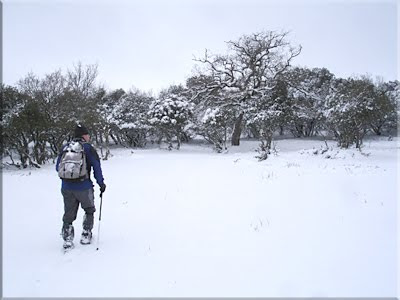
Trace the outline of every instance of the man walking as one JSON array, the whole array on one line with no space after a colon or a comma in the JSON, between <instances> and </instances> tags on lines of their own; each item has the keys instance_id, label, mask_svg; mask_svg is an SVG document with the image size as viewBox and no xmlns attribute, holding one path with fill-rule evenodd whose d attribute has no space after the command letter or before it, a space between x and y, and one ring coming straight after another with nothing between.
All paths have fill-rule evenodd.
<instances>
[{"instance_id":1,"label":"man walking","mask_svg":"<svg viewBox=\"0 0 400 300\"><path fill-rule=\"evenodd\" d=\"M80 204L85 213L83 223L83 229L80 242L83 244L90 244L92 236L92 231L94 220L94 212L96 211L94 203L94 186L91 180L90 174L93 167L95 179L100 188L101 193L105 192L106 187L103 176L99 157L93 146L89 143L90 139L89 133L86 127L82 124L78 124L75 129L73 141L63 146L57 160L56 167L59 176L62 180L62 186L61 190L64 202L64 212L63 219L62 236L64 240L64 249L72 248L74 246L73 242L74 236L74 228L72 224L76 219L78 210Z\"/></svg>"}]
</instances>

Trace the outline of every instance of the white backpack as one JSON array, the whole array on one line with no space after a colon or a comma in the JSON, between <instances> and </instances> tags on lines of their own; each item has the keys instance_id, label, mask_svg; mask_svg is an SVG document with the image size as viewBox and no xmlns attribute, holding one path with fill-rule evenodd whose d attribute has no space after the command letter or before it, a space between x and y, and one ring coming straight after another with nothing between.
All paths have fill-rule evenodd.
<instances>
[{"instance_id":1,"label":"white backpack","mask_svg":"<svg viewBox=\"0 0 400 300\"><path fill-rule=\"evenodd\" d=\"M82 142L76 141L72 141L64 148L61 159L59 165L58 174L61 179L73 181L81 181L87 178L87 166L86 157L84 149Z\"/></svg>"}]
</instances>

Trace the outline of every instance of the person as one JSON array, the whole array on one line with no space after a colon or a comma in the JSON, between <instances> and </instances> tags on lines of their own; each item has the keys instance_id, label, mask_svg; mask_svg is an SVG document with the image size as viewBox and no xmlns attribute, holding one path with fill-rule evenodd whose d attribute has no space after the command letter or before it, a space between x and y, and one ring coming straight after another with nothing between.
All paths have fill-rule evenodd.
<instances>
[{"instance_id":1,"label":"person","mask_svg":"<svg viewBox=\"0 0 400 300\"><path fill-rule=\"evenodd\" d=\"M70 248L74 246L73 242L74 236L74 228L72 224L76 219L78 210L80 204L85 213L83 221L83 227L81 239L81 244L90 244L92 237L92 232L94 221L94 212L96 211L94 201L94 186L90 177L91 169L93 168L95 179L100 188L100 192L104 194L106 187L103 176L99 157L93 146L89 143L90 137L88 130L83 124L78 124L75 129L73 143L81 148L82 156L82 160L85 159L86 170L83 177L76 179L68 179L61 175L63 170L65 171L64 157L72 143L69 143L63 146L58 157L56 165L56 169L62 181L61 191L64 203L64 214L62 219L63 223L61 236L64 240L64 248Z\"/></svg>"}]
</instances>

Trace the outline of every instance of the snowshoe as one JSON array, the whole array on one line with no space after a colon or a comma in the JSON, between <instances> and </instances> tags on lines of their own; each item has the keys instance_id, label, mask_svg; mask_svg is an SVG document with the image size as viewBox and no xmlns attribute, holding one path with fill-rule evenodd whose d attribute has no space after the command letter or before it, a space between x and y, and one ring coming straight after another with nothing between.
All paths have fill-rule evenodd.
<instances>
[{"instance_id":1,"label":"snowshoe","mask_svg":"<svg viewBox=\"0 0 400 300\"><path fill-rule=\"evenodd\" d=\"M80 241L81 244L86 245L91 243L92 236L92 232L89 230L85 230L85 228L82 232L82 233Z\"/></svg>"},{"instance_id":2,"label":"snowshoe","mask_svg":"<svg viewBox=\"0 0 400 300\"><path fill-rule=\"evenodd\" d=\"M65 253L74 248L74 243L71 241L64 241L63 247L64 253Z\"/></svg>"}]
</instances>

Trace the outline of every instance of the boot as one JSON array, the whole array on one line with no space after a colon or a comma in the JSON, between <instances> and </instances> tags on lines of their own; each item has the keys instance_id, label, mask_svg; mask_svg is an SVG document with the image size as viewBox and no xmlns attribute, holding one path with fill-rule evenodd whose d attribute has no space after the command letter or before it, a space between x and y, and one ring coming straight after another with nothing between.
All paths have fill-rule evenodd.
<instances>
[{"instance_id":1,"label":"boot","mask_svg":"<svg viewBox=\"0 0 400 300\"><path fill-rule=\"evenodd\" d=\"M73 228L72 224L64 224L62 230L62 236L64 240L64 241L68 241L72 242L74 238L74 226Z\"/></svg>"},{"instance_id":2,"label":"boot","mask_svg":"<svg viewBox=\"0 0 400 300\"><path fill-rule=\"evenodd\" d=\"M91 230L83 229L80 242L81 244L86 245L91 243L92 235L92 234Z\"/></svg>"},{"instance_id":3,"label":"boot","mask_svg":"<svg viewBox=\"0 0 400 300\"><path fill-rule=\"evenodd\" d=\"M71 225L73 224L64 224L63 228L62 229L62 236L64 240L64 244L63 245L64 250L67 251L68 249L72 249L74 246L73 242L74 236L74 227Z\"/></svg>"}]
</instances>

